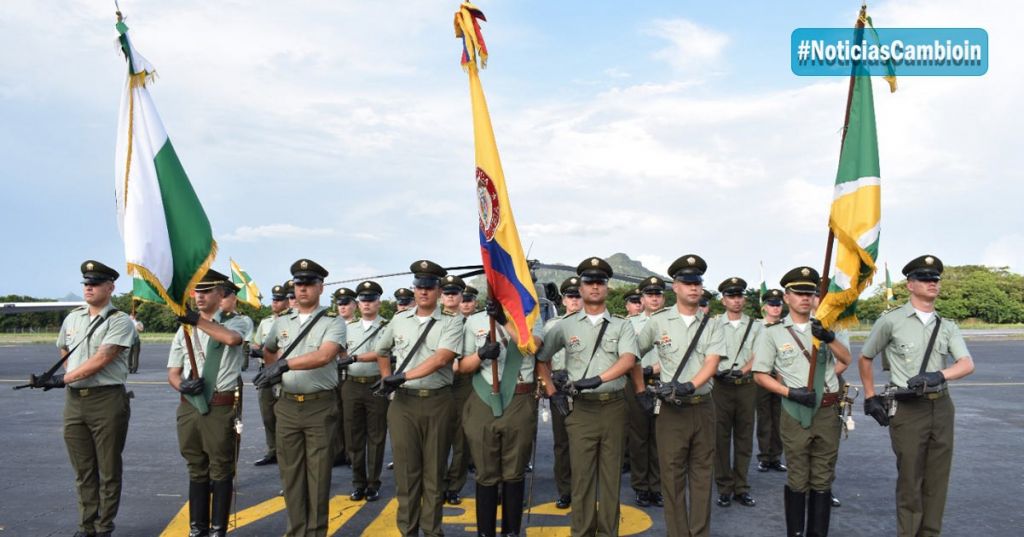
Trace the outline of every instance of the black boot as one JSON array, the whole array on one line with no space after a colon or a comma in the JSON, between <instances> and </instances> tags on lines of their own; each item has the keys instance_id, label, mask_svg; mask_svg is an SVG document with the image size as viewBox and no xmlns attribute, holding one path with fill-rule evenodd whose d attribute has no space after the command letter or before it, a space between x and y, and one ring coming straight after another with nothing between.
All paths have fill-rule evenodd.
<instances>
[{"instance_id":1,"label":"black boot","mask_svg":"<svg viewBox=\"0 0 1024 537\"><path fill-rule=\"evenodd\" d=\"M209 534L210 520L210 482L202 482L190 481L189 488L189 514L190 526L189 537L207 537Z\"/></svg>"},{"instance_id":2,"label":"black boot","mask_svg":"<svg viewBox=\"0 0 1024 537\"><path fill-rule=\"evenodd\" d=\"M502 536L519 536L521 531L524 502L525 481L519 481L517 482L503 482L502 524Z\"/></svg>"},{"instance_id":3,"label":"black boot","mask_svg":"<svg viewBox=\"0 0 1024 537\"><path fill-rule=\"evenodd\" d=\"M496 531L497 508L498 500L498 485L485 486L478 483L476 486L476 503L477 535L480 537L495 537Z\"/></svg>"},{"instance_id":4,"label":"black boot","mask_svg":"<svg viewBox=\"0 0 1024 537\"><path fill-rule=\"evenodd\" d=\"M811 490L808 505L807 530L806 537L827 537L830 523L830 513L832 506L831 490L821 491L817 491Z\"/></svg>"},{"instance_id":5,"label":"black boot","mask_svg":"<svg viewBox=\"0 0 1024 537\"><path fill-rule=\"evenodd\" d=\"M787 531L787 537L804 537L805 510L807 503L805 492L794 492L787 484L784 488L784 502L785 516Z\"/></svg>"},{"instance_id":6,"label":"black boot","mask_svg":"<svg viewBox=\"0 0 1024 537\"><path fill-rule=\"evenodd\" d=\"M231 507L232 493L233 488L230 476L228 479L212 482L213 495L212 500L211 532L209 537L226 537L228 529L228 520Z\"/></svg>"}]
</instances>

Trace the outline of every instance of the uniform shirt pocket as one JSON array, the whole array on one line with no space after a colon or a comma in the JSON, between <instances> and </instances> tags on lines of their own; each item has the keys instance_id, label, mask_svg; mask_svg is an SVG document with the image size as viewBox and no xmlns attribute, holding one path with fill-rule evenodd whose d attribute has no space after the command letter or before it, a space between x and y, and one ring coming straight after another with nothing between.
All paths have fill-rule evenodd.
<instances>
[{"instance_id":1,"label":"uniform shirt pocket","mask_svg":"<svg viewBox=\"0 0 1024 537\"><path fill-rule=\"evenodd\" d=\"M618 356L618 350L619 338L605 338L601 345L603 350L616 356Z\"/></svg>"}]
</instances>

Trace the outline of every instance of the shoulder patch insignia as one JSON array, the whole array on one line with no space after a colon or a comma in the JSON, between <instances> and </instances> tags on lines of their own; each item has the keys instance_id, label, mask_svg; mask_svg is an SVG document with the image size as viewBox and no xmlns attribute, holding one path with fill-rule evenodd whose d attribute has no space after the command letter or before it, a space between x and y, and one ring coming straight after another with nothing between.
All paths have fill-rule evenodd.
<instances>
[{"instance_id":1,"label":"shoulder patch insignia","mask_svg":"<svg viewBox=\"0 0 1024 537\"><path fill-rule=\"evenodd\" d=\"M335 309L334 311L329 310L326 314L327 317L332 317L336 318L338 315L337 311Z\"/></svg>"}]
</instances>

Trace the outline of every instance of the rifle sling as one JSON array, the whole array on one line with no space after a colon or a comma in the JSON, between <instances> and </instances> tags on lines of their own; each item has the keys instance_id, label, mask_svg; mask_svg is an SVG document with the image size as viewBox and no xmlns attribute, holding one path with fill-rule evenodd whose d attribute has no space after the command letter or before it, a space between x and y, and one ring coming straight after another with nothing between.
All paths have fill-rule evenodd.
<instances>
[{"instance_id":1,"label":"rifle sling","mask_svg":"<svg viewBox=\"0 0 1024 537\"><path fill-rule=\"evenodd\" d=\"M678 379L695 349L698 342L708 322L710 315L704 315L703 319L702 319L697 331L685 352L682 360L676 370L671 380L671 383L675 383Z\"/></svg>"},{"instance_id":2,"label":"rifle sling","mask_svg":"<svg viewBox=\"0 0 1024 537\"><path fill-rule=\"evenodd\" d=\"M307 335L318 321L324 316L325 316L328 310L325 308L315 315L306 325L295 339L278 359L279 360L285 360L298 345Z\"/></svg>"},{"instance_id":3,"label":"rifle sling","mask_svg":"<svg viewBox=\"0 0 1024 537\"><path fill-rule=\"evenodd\" d=\"M373 339L380 331L385 325L385 323L382 323L369 335L362 341L357 345L347 352L351 356L355 351L359 349L365 344Z\"/></svg>"},{"instance_id":4,"label":"rifle sling","mask_svg":"<svg viewBox=\"0 0 1024 537\"><path fill-rule=\"evenodd\" d=\"M112 309L106 314L97 318L90 327L84 338L77 343L64 356L60 358L58 362L47 371L42 378L48 378L53 376L53 375L74 352L81 346L81 344L90 339L97 329L113 315L120 310Z\"/></svg>"},{"instance_id":5,"label":"rifle sling","mask_svg":"<svg viewBox=\"0 0 1024 537\"><path fill-rule=\"evenodd\" d=\"M581 378L582 379L587 378L587 374L591 365L596 352L600 345L608 325L610 324L608 319L606 317L602 322L601 328L600 328L591 354L587 365Z\"/></svg>"},{"instance_id":6,"label":"rifle sling","mask_svg":"<svg viewBox=\"0 0 1024 537\"><path fill-rule=\"evenodd\" d=\"M752 329L754 323L754 319L750 317L748 326L745 331L735 355L730 370L736 367L739 355Z\"/></svg>"},{"instance_id":7,"label":"rifle sling","mask_svg":"<svg viewBox=\"0 0 1024 537\"><path fill-rule=\"evenodd\" d=\"M425 341L428 334L436 322L436 318L432 317L429 321L410 351L405 357L402 362L393 374L397 374L403 372Z\"/></svg>"},{"instance_id":8,"label":"rifle sling","mask_svg":"<svg viewBox=\"0 0 1024 537\"><path fill-rule=\"evenodd\" d=\"M935 326L928 342L924 353L919 371L919 375L924 374L926 371L927 366L930 360L930 356L934 347L940 327L940 319L936 313L935 322Z\"/></svg>"}]
</instances>

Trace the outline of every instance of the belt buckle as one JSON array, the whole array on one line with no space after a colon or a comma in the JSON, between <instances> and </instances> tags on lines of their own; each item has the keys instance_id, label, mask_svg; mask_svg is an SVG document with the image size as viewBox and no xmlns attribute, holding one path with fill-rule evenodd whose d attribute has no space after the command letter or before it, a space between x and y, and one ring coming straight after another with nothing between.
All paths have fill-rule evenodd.
<instances>
[{"instance_id":1,"label":"belt buckle","mask_svg":"<svg viewBox=\"0 0 1024 537\"><path fill-rule=\"evenodd\" d=\"M79 390L79 396L80 396L84 397L89 395L89 388L84 388Z\"/></svg>"},{"instance_id":2,"label":"belt buckle","mask_svg":"<svg viewBox=\"0 0 1024 537\"><path fill-rule=\"evenodd\" d=\"M300 402L300 403L304 402L305 398L304 394L297 394L294 398L296 402Z\"/></svg>"},{"instance_id":3,"label":"belt buckle","mask_svg":"<svg viewBox=\"0 0 1024 537\"><path fill-rule=\"evenodd\" d=\"M599 393L598 399L599 401L604 402L611 400L612 393L610 392L604 392L600 394Z\"/></svg>"},{"instance_id":4,"label":"belt buckle","mask_svg":"<svg viewBox=\"0 0 1024 537\"><path fill-rule=\"evenodd\" d=\"M416 393L418 397L425 398L430 396L430 390L424 389L418 389Z\"/></svg>"}]
</instances>

